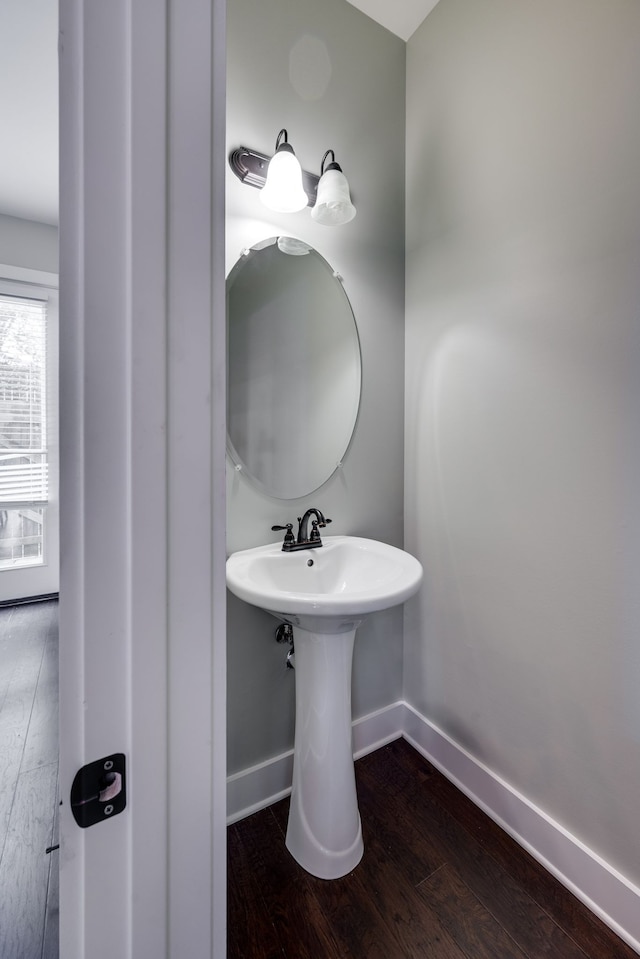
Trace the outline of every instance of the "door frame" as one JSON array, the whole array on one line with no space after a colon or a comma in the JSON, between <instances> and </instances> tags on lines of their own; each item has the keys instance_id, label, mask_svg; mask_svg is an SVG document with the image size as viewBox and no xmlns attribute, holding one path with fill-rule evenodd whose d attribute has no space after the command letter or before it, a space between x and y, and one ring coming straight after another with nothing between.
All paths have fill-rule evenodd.
<instances>
[{"instance_id":1,"label":"door frame","mask_svg":"<svg viewBox=\"0 0 640 959\"><path fill-rule=\"evenodd\" d=\"M61 954L68 959L155 956L223 959L226 951L226 724L225 525L225 327L224 312L225 2L217 0L60 0L60 370L61 470L60 815ZM74 774L83 765L116 751L127 754L127 809L113 819L81 831L71 816L68 798Z\"/></svg>"}]
</instances>

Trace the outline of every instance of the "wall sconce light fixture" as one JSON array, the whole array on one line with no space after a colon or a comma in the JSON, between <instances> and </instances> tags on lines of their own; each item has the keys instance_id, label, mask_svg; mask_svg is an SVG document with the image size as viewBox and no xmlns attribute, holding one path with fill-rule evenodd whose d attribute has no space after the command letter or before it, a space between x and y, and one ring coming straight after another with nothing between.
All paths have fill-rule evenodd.
<instances>
[{"instance_id":1,"label":"wall sconce light fixture","mask_svg":"<svg viewBox=\"0 0 640 959\"><path fill-rule=\"evenodd\" d=\"M296 212L308 205L308 197L304 190L302 182L302 169L289 142L286 129L282 129L277 137L275 153L268 164L265 184L260 193L260 198L264 205L275 212Z\"/></svg>"},{"instance_id":2,"label":"wall sconce light fixture","mask_svg":"<svg viewBox=\"0 0 640 959\"><path fill-rule=\"evenodd\" d=\"M352 203L350 197L349 184L341 168L335 161L335 155L333 150L328 150L323 157L321 165L321 177L318 185L316 203L311 212L311 216L316 222L326 225L336 225L346 223L353 219L356 214L356 209ZM332 160L325 170L325 163L330 153Z\"/></svg>"},{"instance_id":3,"label":"wall sconce light fixture","mask_svg":"<svg viewBox=\"0 0 640 959\"><path fill-rule=\"evenodd\" d=\"M239 147L230 153L229 162L234 174L244 183L261 190L261 200L268 207L277 212L296 212L311 205L313 219L320 224L333 225L349 222L357 212L351 202L348 183L340 167L335 161L334 150L328 150L322 160L320 176L302 170L288 139L288 132L284 129L278 134L274 156L270 157L244 147ZM332 158L325 172L325 163L330 153Z\"/></svg>"}]
</instances>

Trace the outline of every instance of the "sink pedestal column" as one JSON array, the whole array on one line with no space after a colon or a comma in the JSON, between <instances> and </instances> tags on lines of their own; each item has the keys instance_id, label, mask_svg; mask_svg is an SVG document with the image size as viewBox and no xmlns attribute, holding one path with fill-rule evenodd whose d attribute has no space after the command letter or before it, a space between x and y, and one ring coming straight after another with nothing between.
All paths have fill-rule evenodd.
<instances>
[{"instance_id":1,"label":"sink pedestal column","mask_svg":"<svg viewBox=\"0 0 640 959\"><path fill-rule=\"evenodd\" d=\"M363 845L355 782L352 745L351 700L351 676L355 631L331 634L311 632L294 626L296 701L296 718L292 792L286 840L286 846L301 866L314 876L325 879L339 878L353 869L363 856Z\"/></svg>"}]
</instances>

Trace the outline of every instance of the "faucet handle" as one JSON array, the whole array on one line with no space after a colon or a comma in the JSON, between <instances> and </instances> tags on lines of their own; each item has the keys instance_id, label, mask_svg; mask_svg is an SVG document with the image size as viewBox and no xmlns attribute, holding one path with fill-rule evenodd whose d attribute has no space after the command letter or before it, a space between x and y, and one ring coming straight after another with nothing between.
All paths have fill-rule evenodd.
<instances>
[{"instance_id":1,"label":"faucet handle","mask_svg":"<svg viewBox=\"0 0 640 959\"><path fill-rule=\"evenodd\" d=\"M284 543L291 543L295 542L292 530L293 528L293 523L288 523L285 525L275 525L271 527L271 531L279 531L286 530L284 539Z\"/></svg>"},{"instance_id":2,"label":"faucet handle","mask_svg":"<svg viewBox=\"0 0 640 959\"><path fill-rule=\"evenodd\" d=\"M319 527L324 527L328 524L332 522L332 520L324 517L322 521L316 519L312 520L312 531L310 537L310 542L316 542L320 541Z\"/></svg>"}]
</instances>

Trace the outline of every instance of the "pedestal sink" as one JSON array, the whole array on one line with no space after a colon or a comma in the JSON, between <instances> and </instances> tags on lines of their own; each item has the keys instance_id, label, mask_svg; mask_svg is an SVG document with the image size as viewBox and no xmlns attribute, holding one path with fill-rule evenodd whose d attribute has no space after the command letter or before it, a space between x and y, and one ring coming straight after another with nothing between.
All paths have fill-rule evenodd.
<instances>
[{"instance_id":1,"label":"pedestal sink","mask_svg":"<svg viewBox=\"0 0 640 959\"><path fill-rule=\"evenodd\" d=\"M293 856L309 873L327 880L341 877L353 869L364 854L353 767L351 716L351 671L355 631L366 615L402 603L419 589L423 576L421 564L410 554L380 542L359 537L325 536L321 547L285 553L279 543L236 552L227 561L227 586L237 597L268 612L293 626L296 674L296 718L292 796L285 844Z\"/></svg>"}]
</instances>

